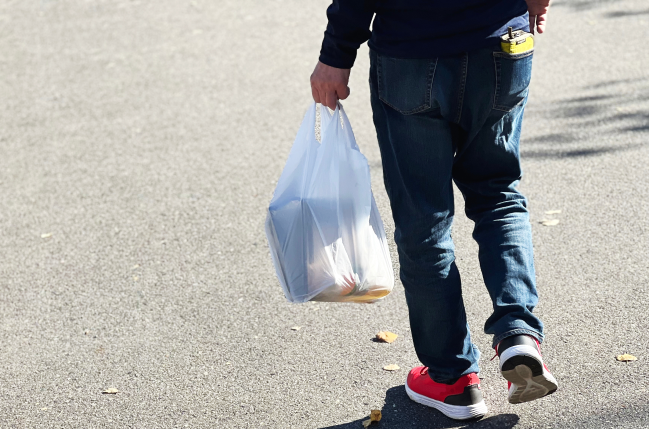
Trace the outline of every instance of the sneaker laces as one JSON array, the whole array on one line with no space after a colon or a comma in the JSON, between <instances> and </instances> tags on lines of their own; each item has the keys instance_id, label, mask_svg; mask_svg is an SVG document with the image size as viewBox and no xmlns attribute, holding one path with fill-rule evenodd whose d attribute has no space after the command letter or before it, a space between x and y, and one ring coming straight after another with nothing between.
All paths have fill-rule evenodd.
<instances>
[{"instance_id":1,"label":"sneaker laces","mask_svg":"<svg viewBox=\"0 0 649 429\"><path fill-rule=\"evenodd\" d=\"M420 375L422 375L422 376L427 374L428 372L428 367L423 367L420 371Z\"/></svg>"},{"instance_id":2,"label":"sneaker laces","mask_svg":"<svg viewBox=\"0 0 649 429\"><path fill-rule=\"evenodd\" d=\"M489 360L492 361L497 357L498 357L498 347L500 343L498 343L494 348L495 352L495 355Z\"/></svg>"}]
</instances>

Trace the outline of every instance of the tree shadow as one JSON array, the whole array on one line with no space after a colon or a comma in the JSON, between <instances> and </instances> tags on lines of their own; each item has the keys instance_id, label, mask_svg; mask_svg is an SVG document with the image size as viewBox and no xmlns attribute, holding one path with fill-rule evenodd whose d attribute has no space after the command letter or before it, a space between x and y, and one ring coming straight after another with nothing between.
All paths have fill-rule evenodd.
<instances>
[{"instance_id":1,"label":"tree shadow","mask_svg":"<svg viewBox=\"0 0 649 429\"><path fill-rule=\"evenodd\" d=\"M559 0L552 3L552 8L561 7L566 7L576 11L584 11L594 9L600 7L604 7L616 2L616 0Z\"/></svg>"},{"instance_id":2,"label":"tree shadow","mask_svg":"<svg viewBox=\"0 0 649 429\"><path fill-rule=\"evenodd\" d=\"M635 16L649 14L649 9L645 9L647 10L633 10L617 11L606 13L605 16L609 18L618 18L630 16Z\"/></svg>"},{"instance_id":3,"label":"tree shadow","mask_svg":"<svg viewBox=\"0 0 649 429\"><path fill-rule=\"evenodd\" d=\"M623 79L603 82L581 88L581 95L535 106L533 99L526 110L526 124L537 122L547 125L542 129L553 131L543 134L534 134L537 128L530 128L532 135L525 135L522 140L521 150L523 158L590 157L615 152L632 150L646 145L646 140L640 141L636 138L632 138L634 134L649 132L649 110L646 103L649 98L649 82L645 79Z\"/></svg>"},{"instance_id":4,"label":"tree shadow","mask_svg":"<svg viewBox=\"0 0 649 429\"><path fill-rule=\"evenodd\" d=\"M466 421L458 421L450 419L437 410L416 403L409 399L403 385L389 388L386 393L385 404L382 409L382 418L377 428L388 429L401 429L407 427L414 427L421 429L467 428L476 429L509 429L515 427L520 418L514 414L505 414L487 417L480 420ZM362 422L370 417L366 417L354 421L332 426L323 427L320 429L357 429L362 427Z\"/></svg>"},{"instance_id":5,"label":"tree shadow","mask_svg":"<svg viewBox=\"0 0 649 429\"><path fill-rule=\"evenodd\" d=\"M557 0L552 3L552 8L566 8L576 12L582 12L605 8L621 3L619 0ZM607 18L619 18L649 14L649 9L643 9L639 10L620 10L603 13L603 16Z\"/></svg>"}]
</instances>

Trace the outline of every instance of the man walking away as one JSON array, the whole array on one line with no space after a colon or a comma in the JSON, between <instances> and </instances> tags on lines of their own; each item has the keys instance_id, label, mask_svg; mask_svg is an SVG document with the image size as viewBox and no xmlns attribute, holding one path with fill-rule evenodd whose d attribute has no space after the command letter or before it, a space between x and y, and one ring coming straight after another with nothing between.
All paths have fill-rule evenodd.
<instances>
[{"instance_id":1,"label":"man walking away","mask_svg":"<svg viewBox=\"0 0 649 429\"><path fill-rule=\"evenodd\" d=\"M338 100L349 97L348 79L359 45L369 40L371 104L382 160L385 186L391 203L400 264L400 277L405 288L414 345L422 366L410 370L405 387L410 399L435 408L454 420L482 417L487 411L479 386L479 351L471 341L462 296L460 275L455 263L451 227L454 215L453 180L464 197L466 214L475 224L473 235L479 246L479 259L483 278L493 303L493 312L484 325L484 332L493 336L493 346L500 361L500 371L509 384L508 397L512 404L534 400L554 392L558 384L543 362L540 351L543 334L543 324L532 312L538 301L529 217L526 198L516 189L522 175L519 156L519 138L531 76L534 30L543 33L550 0L334 0L327 12L328 22L318 64L310 79L314 100L334 109Z\"/></svg>"}]
</instances>

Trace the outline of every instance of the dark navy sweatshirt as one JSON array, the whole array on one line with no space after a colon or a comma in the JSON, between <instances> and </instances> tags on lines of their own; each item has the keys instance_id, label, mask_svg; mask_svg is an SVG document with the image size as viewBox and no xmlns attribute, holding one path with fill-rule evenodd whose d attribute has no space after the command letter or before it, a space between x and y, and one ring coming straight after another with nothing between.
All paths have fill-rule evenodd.
<instances>
[{"instance_id":1,"label":"dark navy sweatshirt","mask_svg":"<svg viewBox=\"0 0 649 429\"><path fill-rule=\"evenodd\" d=\"M352 68L359 46L367 40L370 48L381 54L397 58L431 58L465 52L498 44L500 35L504 34L509 26L529 31L526 0L333 0L333 4L327 10L328 24L322 46L320 57L320 62L336 68Z\"/></svg>"}]
</instances>

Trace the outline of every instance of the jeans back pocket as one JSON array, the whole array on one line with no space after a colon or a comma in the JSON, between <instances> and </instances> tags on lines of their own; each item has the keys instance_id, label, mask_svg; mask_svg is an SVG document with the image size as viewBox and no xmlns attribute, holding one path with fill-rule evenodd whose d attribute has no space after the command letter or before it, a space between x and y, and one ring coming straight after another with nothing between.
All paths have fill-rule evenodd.
<instances>
[{"instance_id":1,"label":"jeans back pocket","mask_svg":"<svg viewBox=\"0 0 649 429\"><path fill-rule=\"evenodd\" d=\"M509 112L524 101L528 95L531 78L533 50L519 54L510 54L503 52L493 52L495 65L496 77L496 85L493 109Z\"/></svg>"},{"instance_id":2,"label":"jeans back pocket","mask_svg":"<svg viewBox=\"0 0 649 429\"><path fill-rule=\"evenodd\" d=\"M436 59L399 59L378 55L378 64L377 70L379 99L386 104L402 114L407 115L426 111L432 107L432 87L437 61Z\"/></svg>"}]
</instances>

